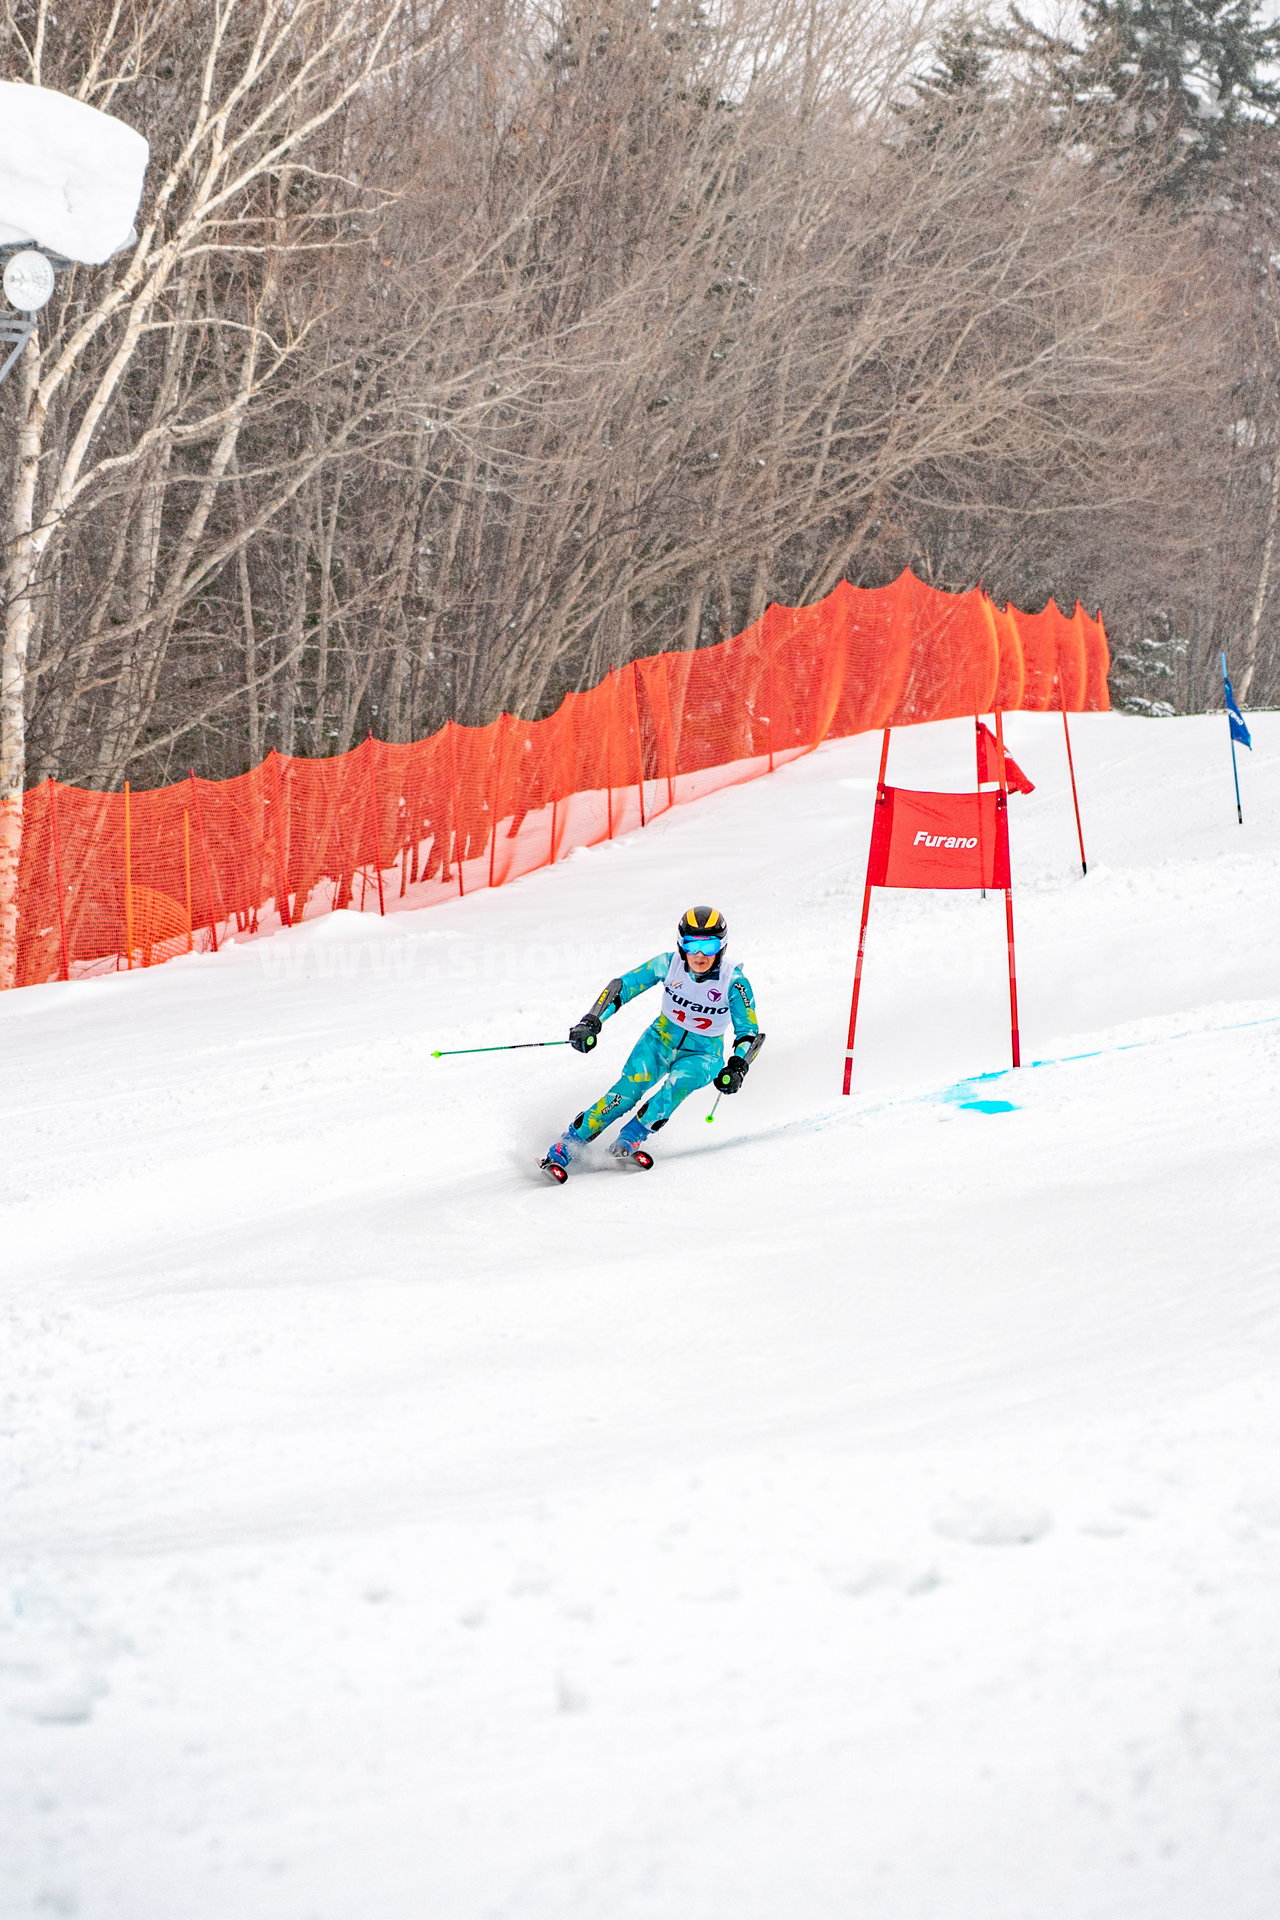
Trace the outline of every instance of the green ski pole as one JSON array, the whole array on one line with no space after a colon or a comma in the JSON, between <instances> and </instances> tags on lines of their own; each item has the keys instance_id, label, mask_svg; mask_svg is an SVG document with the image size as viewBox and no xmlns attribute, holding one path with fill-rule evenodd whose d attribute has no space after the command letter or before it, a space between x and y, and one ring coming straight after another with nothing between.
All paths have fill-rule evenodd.
<instances>
[{"instance_id":1,"label":"green ski pole","mask_svg":"<svg viewBox=\"0 0 1280 1920\"><path fill-rule=\"evenodd\" d=\"M438 1058L464 1054L486 1053L493 1051L505 1051L566 1045L570 1044L568 1040L555 1040L539 1042L513 1043L506 1045L478 1047L459 1049L433 1050L431 1057Z\"/></svg>"}]
</instances>

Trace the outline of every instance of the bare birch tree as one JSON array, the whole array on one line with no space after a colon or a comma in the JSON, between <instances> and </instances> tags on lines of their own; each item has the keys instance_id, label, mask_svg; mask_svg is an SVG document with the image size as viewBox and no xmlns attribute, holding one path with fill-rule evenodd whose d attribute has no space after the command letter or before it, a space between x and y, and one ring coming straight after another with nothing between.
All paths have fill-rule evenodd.
<instances>
[{"instance_id":1,"label":"bare birch tree","mask_svg":"<svg viewBox=\"0 0 1280 1920\"><path fill-rule=\"evenodd\" d=\"M432 48L439 27L430 10L402 0L371 8L361 0L162 0L145 6L6 0L6 52L10 77L52 86L140 125L153 144L152 178L136 246L110 269L78 271L44 349L34 337L25 349L17 394L16 471L10 488L0 744L0 987L13 980L28 691L37 594L63 532L85 503L129 499L101 606L124 594L113 644L128 643L96 753L96 773L117 766L145 720L176 615L341 447L369 411L361 394L328 436L277 462L250 515L228 530L212 519L247 423L285 385L298 383L325 290L313 280L298 312L298 276L287 274L289 256L340 246L360 198L331 166L336 124L389 83L400 65ZM184 522L160 568L156 533L161 495L181 484ZM103 626L91 623L87 634L66 637L66 650L90 660Z\"/></svg>"}]
</instances>

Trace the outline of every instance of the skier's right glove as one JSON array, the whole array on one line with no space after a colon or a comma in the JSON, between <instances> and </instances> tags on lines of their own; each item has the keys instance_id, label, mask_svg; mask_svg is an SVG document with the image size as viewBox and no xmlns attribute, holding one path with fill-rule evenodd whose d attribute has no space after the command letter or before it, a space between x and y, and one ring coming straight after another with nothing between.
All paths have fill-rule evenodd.
<instances>
[{"instance_id":1,"label":"skier's right glove","mask_svg":"<svg viewBox=\"0 0 1280 1920\"><path fill-rule=\"evenodd\" d=\"M575 1050L585 1054L593 1049L602 1026L600 1018L593 1013L588 1013L569 1030L569 1043Z\"/></svg>"},{"instance_id":2,"label":"skier's right glove","mask_svg":"<svg viewBox=\"0 0 1280 1920\"><path fill-rule=\"evenodd\" d=\"M748 1070L748 1062L736 1053L729 1057L721 1071L714 1078L714 1085L720 1093L727 1095L735 1094L740 1088Z\"/></svg>"}]
</instances>

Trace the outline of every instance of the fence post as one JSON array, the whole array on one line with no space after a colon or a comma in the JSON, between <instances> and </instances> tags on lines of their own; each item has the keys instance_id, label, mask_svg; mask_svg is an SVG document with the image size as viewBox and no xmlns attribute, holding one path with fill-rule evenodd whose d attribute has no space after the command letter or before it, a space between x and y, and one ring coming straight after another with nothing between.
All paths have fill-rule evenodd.
<instances>
[{"instance_id":1,"label":"fence post","mask_svg":"<svg viewBox=\"0 0 1280 1920\"><path fill-rule=\"evenodd\" d=\"M187 953L193 952L193 925L190 847L190 818L188 810L183 808L184 869L187 925Z\"/></svg>"},{"instance_id":2,"label":"fence post","mask_svg":"<svg viewBox=\"0 0 1280 1920\"><path fill-rule=\"evenodd\" d=\"M667 723L666 748L666 781L668 793L668 810L674 806L673 776L675 753L675 739L669 680L669 656L665 654L661 657L663 686Z\"/></svg>"},{"instance_id":3,"label":"fence post","mask_svg":"<svg viewBox=\"0 0 1280 1920\"><path fill-rule=\"evenodd\" d=\"M126 779L123 789L124 813L124 904L127 956L126 969L132 971L133 943L131 829L131 785Z\"/></svg>"},{"instance_id":4,"label":"fence post","mask_svg":"<svg viewBox=\"0 0 1280 1920\"><path fill-rule=\"evenodd\" d=\"M280 755L274 747L266 759L271 769L273 793L275 861L276 868L277 909L283 926L291 927L293 923L289 902L287 860L283 835L284 825L283 795L279 771Z\"/></svg>"},{"instance_id":5,"label":"fence post","mask_svg":"<svg viewBox=\"0 0 1280 1920\"><path fill-rule=\"evenodd\" d=\"M381 859L380 818L379 793L375 765L376 745L370 728L366 735L366 747L369 766L370 799L372 808L374 856L380 916L385 917L385 903Z\"/></svg>"},{"instance_id":6,"label":"fence post","mask_svg":"<svg viewBox=\"0 0 1280 1920\"><path fill-rule=\"evenodd\" d=\"M48 779L50 812L51 840L57 898L61 956L61 979L69 982L69 953L65 917L65 907L56 802L56 783L50 775Z\"/></svg>"},{"instance_id":7,"label":"fence post","mask_svg":"<svg viewBox=\"0 0 1280 1920\"><path fill-rule=\"evenodd\" d=\"M501 781L505 745L507 714L503 712L494 724L498 728L494 778L491 787L490 812L490 842L489 887L493 888L496 884L495 875L496 847L498 834L498 810L501 800Z\"/></svg>"},{"instance_id":8,"label":"fence post","mask_svg":"<svg viewBox=\"0 0 1280 1920\"><path fill-rule=\"evenodd\" d=\"M761 620L766 636L766 697L769 709L768 718L768 771L774 772L774 718L776 693L775 678L775 644L771 629L774 623L769 620L771 608L766 608Z\"/></svg>"},{"instance_id":9,"label":"fence post","mask_svg":"<svg viewBox=\"0 0 1280 1920\"><path fill-rule=\"evenodd\" d=\"M631 664L631 671L636 748L638 794L639 800L641 827L646 826L645 797L644 791L645 779L644 748L640 719L639 698L639 679L637 662L633 660Z\"/></svg>"},{"instance_id":10,"label":"fence post","mask_svg":"<svg viewBox=\"0 0 1280 1920\"><path fill-rule=\"evenodd\" d=\"M215 954L219 951L215 913L220 919L226 920L225 904L215 899L209 855L194 769L189 769L189 775L192 791L192 799L201 846L212 949Z\"/></svg>"},{"instance_id":11,"label":"fence post","mask_svg":"<svg viewBox=\"0 0 1280 1920\"><path fill-rule=\"evenodd\" d=\"M453 850L456 864L459 896L465 897L463 867L463 840L460 822L460 783L458 767L456 735L457 723L451 719L447 722L452 778L452 823L454 846Z\"/></svg>"}]
</instances>

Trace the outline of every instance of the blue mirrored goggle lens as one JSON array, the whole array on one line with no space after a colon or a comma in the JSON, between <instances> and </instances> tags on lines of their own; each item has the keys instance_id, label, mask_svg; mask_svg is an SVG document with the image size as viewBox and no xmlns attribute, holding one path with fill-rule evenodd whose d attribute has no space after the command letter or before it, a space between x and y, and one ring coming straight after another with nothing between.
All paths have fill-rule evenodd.
<instances>
[{"instance_id":1,"label":"blue mirrored goggle lens","mask_svg":"<svg viewBox=\"0 0 1280 1920\"><path fill-rule=\"evenodd\" d=\"M681 943L683 951L696 953L704 955L716 955L721 951L722 945L720 940L713 938L698 938L684 938Z\"/></svg>"}]
</instances>

